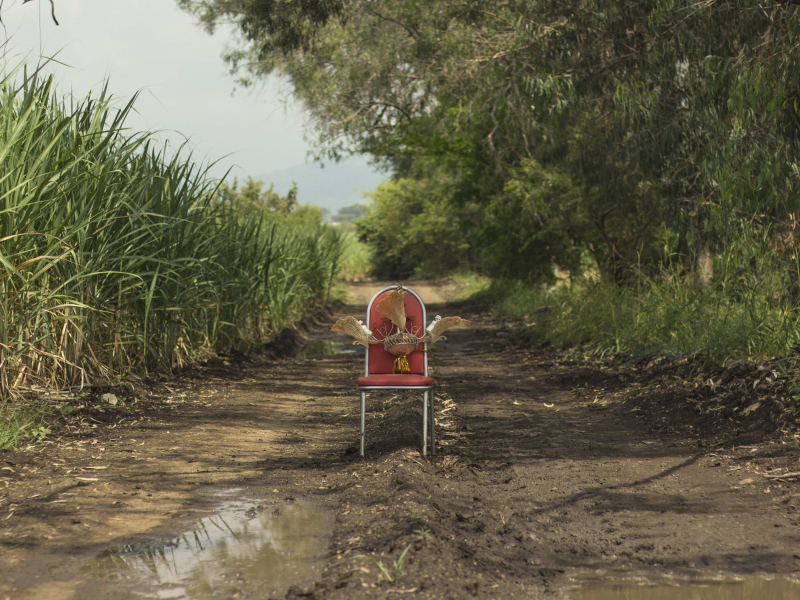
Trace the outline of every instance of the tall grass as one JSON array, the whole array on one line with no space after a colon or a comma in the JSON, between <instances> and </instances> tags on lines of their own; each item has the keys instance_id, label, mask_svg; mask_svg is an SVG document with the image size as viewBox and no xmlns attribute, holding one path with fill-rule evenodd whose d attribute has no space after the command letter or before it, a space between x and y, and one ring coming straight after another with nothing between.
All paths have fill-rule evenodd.
<instances>
[{"instance_id":1,"label":"tall grass","mask_svg":"<svg viewBox=\"0 0 800 600\"><path fill-rule=\"evenodd\" d=\"M369 279L372 270L373 252L372 248L359 240L355 231L339 228L343 237L343 249L341 275L344 280L357 282Z\"/></svg>"},{"instance_id":2,"label":"tall grass","mask_svg":"<svg viewBox=\"0 0 800 600\"><path fill-rule=\"evenodd\" d=\"M208 351L249 350L268 340L278 330L328 298L341 251L341 236L328 228L283 226L249 217L218 198L216 182L201 168L179 154L172 156L148 134L131 134L124 125L135 100L115 109L106 87L96 96L80 100L56 95L52 78L22 67L0 81L0 396L6 397L24 385L62 386L83 384L96 378L110 378L132 370L172 369L193 361Z\"/></svg>"},{"instance_id":3,"label":"tall grass","mask_svg":"<svg viewBox=\"0 0 800 600\"><path fill-rule=\"evenodd\" d=\"M616 353L630 356L655 355L692 358L707 364L721 365L728 359L747 359L758 361L783 357L793 352L800 343L800 308L790 291L797 276L792 271L791 261L754 246L752 261L741 261L741 254L729 252L718 256L715 261L717 272L712 282L704 282L677 270L666 270L657 276L637 275L635 286L621 287L607 280L578 279L555 286L527 286L518 282L496 280L477 286L472 298L492 306L498 313L517 316L528 320L528 330L536 341L547 341L562 347L583 344L599 354Z\"/></svg>"}]
</instances>

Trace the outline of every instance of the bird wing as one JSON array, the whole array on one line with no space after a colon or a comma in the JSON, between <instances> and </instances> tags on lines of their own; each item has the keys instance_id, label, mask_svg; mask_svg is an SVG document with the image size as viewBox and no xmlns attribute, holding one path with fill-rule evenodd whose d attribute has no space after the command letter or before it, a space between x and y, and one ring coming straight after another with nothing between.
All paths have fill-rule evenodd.
<instances>
[{"instance_id":1,"label":"bird wing","mask_svg":"<svg viewBox=\"0 0 800 600\"><path fill-rule=\"evenodd\" d=\"M340 319L332 326L330 330L335 332L349 335L356 339L356 342L360 344L368 347L370 343L376 343L375 338L367 333L358 321L358 320L351 316L348 316Z\"/></svg>"},{"instance_id":2,"label":"bird wing","mask_svg":"<svg viewBox=\"0 0 800 600\"><path fill-rule=\"evenodd\" d=\"M445 331L455 326L469 323L469 321L461 318L462 317L446 317L434 322L432 329L425 334L422 339L424 341L428 341L434 343L440 339Z\"/></svg>"},{"instance_id":3,"label":"bird wing","mask_svg":"<svg viewBox=\"0 0 800 600\"><path fill-rule=\"evenodd\" d=\"M404 301L405 290L395 290L388 293L376 306L376 310L390 319L390 320L401 332L405 330L406 320Z\"/></svg>"}]
</instances>

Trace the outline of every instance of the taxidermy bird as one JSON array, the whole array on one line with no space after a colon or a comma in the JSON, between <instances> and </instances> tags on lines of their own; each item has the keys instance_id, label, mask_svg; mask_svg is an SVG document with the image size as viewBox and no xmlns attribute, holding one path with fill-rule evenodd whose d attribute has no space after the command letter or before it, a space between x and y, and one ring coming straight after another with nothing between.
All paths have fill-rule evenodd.
<instances>
[{"instance_id":1,"label":"taxidermy bird","mask_svg":"<svg viewBox=\"0 0 800 600\"><path fill-rule=\"evenodd\" d=\"M381 300L376 306L376 310L390 319L393 325L397 327L399 332L405 331L406 319L404 303L405 290L399 289L388 293L386 297Z\"/></svg>"},{"instance_id":2,"label":"taxidermy bird","mask_svg":"<svg viewBox=\"0 0 800 600\"><path fill-rule=\"evenodd\" d=\"M351 316L340 319L331 327L331 331L347 334L355 338L356 343L367 347L371 344L383 343L385 350L397 357L394 367L393 373L410 373L410 368L406 356L416 350L419 343L429 342L434 343L440 340L446 339L442 334L447 330L455 326L470 322L459 317L442 317L437 315L434 320L430 323L421 338L415 332L406 330L407 318L405 312L404 299L405 291L399 284L396 289L389 292L375 305L375 310L385 316L397 330L393 330L378 332L384 337L380 339L376 338L372 331L360 321Z\"/></svg>"}]
</instances>

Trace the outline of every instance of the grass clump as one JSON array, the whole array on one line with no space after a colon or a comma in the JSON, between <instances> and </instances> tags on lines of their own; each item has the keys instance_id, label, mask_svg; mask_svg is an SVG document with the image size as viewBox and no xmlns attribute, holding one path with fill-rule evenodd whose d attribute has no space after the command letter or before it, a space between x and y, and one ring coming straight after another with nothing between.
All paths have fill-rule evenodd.
<instances>
[{"instance_id":1,"label":"grass clump","mask_svg":"<svg viewBox=\"0 0 800 600\"><path fill-rule=\"evenodd\" d=\"M28 443L39 442L45 439L49 431L46 426L45 421L47 410L44 405L33 405L17 406L4 402L0 407L0 450L12 449Z\"/></svg>"},{"instance_id":2,"label":"grass clump","mask_svg":"<svg viewBox=\"0 0 800 600\"><path fill-rule=\"evenodd\" d=\"M385 567L382 561L375 560L375 562L381 572L381 577L380 581L393 584L398 582L404 575L402 568L406 556L411 547L410 543L403 551L398 559L392 563L390 568Z\"/></svg>"}]
</instances>

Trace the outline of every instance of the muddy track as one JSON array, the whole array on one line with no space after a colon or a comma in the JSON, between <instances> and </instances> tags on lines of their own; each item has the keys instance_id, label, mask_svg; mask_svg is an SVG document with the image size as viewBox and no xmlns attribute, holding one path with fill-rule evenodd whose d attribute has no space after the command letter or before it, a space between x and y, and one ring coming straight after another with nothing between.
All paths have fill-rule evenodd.
<instances>
[{"instance_id":1,"label":"muddy track","mask_svg":"<svg viewBox=\"0 0 800 600\"><path fill-rule=\"evenodd\" d=\"M747 575L796 576L800 573L800 530L796 516L800 489L792 480L770 477L778 468L798 472L797 440L789 433L734 447L729 438L692 435L692 424L671 432L658 427L654 417L625 403L627 383L609 386L607 373L573 369L555 352L527 350L514 329L464 306L431 306L430 311L473 318L472 328L454 331L432 352L437 388L440 452L426 460L420 456L421 399L413 395L373 394L368 403L367 458L357 458L358 410L354 381L363 367L359 355L345 354L276 360L249 358L192 372L166 384L167 393L142 398L130 412L108 410L109 423L63 435L31 450L0 455L0 599L141 598L142 583L97 580L86 566L108 546L173 536L213 510L220 490L231 489L277 515L297 501L325 509L332 524L316 582L305 581L275 594L291 598L569 598L576 581L587 573L620 572L692 578ZM220 580L215 598L262 598L249 571ZM388 568L407 550L397 583L382 583L378 561ZM339 339L320 325L309 332L310 341ZM347 306L339 314L362 314L363 306Z\"/></svg>"}]
</instances>

